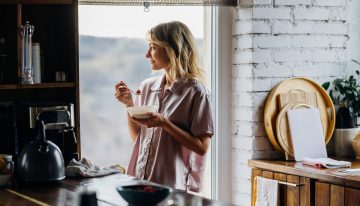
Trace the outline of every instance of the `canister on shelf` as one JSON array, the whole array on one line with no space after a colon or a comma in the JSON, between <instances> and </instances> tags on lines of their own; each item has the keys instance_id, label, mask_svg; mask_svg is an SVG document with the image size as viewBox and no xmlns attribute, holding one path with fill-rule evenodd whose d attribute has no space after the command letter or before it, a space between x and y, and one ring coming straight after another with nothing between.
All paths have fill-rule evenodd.
<instances>
[{"instance_id":1,"label":"canister on shelf","mask_svg":"<svg viewBox=\"0 0 360 206\"><path fill-rule=\"evenodd\" d=\"M66 77L66 73L63 71L56 71L55 74L55 78L56 82L66 82L67 78Z\"/></svg>"},{"instance_id":2,"label":"canister on shelf","mask_svg":"<svg viewBox=\"0 0 360 206\"><path fill-rule=\"evenodd\" d=\"M32 84L34 83L33 78L32 59L32 37L34 29L34 26L29 24L27 20L26 24L21 26L22 42L22 73L21 75L23 84Z\"/></svg>"},{"instance_id":3,"label":"canister on shelf","mask_svg":"<svg viewBox=\"0 0 360 206\"><path fill-rule=\"evenodd\" d=\"M33 74L33 79L34 83L41 83L41 66L40 49L40 44L38 43L33 43L32 46L32 56Z\"/></svg>"}]
</instances>

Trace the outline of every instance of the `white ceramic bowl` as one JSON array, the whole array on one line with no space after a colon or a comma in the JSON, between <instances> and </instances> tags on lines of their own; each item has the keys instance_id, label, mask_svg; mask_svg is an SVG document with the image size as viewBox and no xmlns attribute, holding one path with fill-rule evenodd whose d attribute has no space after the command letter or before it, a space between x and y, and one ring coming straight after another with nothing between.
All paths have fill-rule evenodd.
<instances>
[{"instance_id":1,"label":"white ceramic bowl","mask_svg":"<svg viewBox=\"0 0 360 206\"><path fill-rule=\"evenodd\" d=\"M5 185L9 182L12 175L14 166L14 162L12 160L12 155L6 154L0 154L0 187Z\"/></svg>"},{"instance_id":2,"label":"white ceramic bowl","mask_svg":"<svg viewBox=\"0 0 360 206\"><path fill-rule=\"evenodd\" d=\"M5 185L9 182L12 175L10 174L4 175L0 174L0 187Z\"/></svg>"},{"instance_id":3,"label":"white ceramic bowl","mask_svg":"<svg viewBox=\"0 0 360 206\"><path fill-rule=\"evenodd\" d=\"M144 119L150 117L145 113L150 112L157 112L158 106L150 105L147 105L143 106L138 106L128 107L127 110L130 115L130 116L141 119Z\"/></svg>"}]
</instances>

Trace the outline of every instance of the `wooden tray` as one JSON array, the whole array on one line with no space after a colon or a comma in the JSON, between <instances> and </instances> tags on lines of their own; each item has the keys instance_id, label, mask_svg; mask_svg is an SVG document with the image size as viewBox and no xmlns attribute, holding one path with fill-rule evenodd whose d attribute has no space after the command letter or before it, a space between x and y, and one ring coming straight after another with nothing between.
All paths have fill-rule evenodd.
<instances>
[{"instance_id":1,"label":"wooden tray","mask_svg":"<svg viewBox=\"0 0 360 206\"><path fill-rule=\"evenodd\" d=\"M281 147L285 153L286 160L293 160L294 154L291 136L287 118L287 112L289 109L304 108L310 108L308 107L318 108L317 101L317 92L307 92L301 89L290 90L290 91L286 93L282 93L278 95L278 101L279 113L277 117L276 126L276 131L277 139ZM327 131L323 131L324 133Z\"/></svg>"},{"instance_id":2,"label":"wooden tray","mask_svg":"<svg viewBox=\"0 0 360 206\"><path fill-rule=\"evenodd\" d=\"M330 140L335 126L335 109L332 101L330 97L324 89L318 84L312 80L304 77L294 77L281 82L272 89L268 96L265 104L264 115L264 123L266 132L270 141L276 150L284 153L284 150L279 143L278 138L276 132L276 123L278 115L280 111L279 106L277 99L279 94L288 93L295 90L301 90L309 93L316 92L316 103L320 113L322 124L324 128L325 141L326 145Z\"/></svg>"}]
</instances>

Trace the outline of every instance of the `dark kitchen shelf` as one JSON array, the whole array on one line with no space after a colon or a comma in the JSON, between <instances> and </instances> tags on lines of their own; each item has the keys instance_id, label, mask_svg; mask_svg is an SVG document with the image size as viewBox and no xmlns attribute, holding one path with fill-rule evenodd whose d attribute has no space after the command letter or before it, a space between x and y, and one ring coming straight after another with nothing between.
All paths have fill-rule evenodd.
<instances>
[{"instance_id":1,"label":"dark kitchen shelf","mask_svg":"<svg viewBox=\"0 0 360 206\"><path fill-rule=\"evenodd\" d=\"M75 83L71 83L66 82L62 83L48 83L30 84L12 84L0 85L0 90L4 90L21 89L33 89L56 88L71 88L76 86Z\"/></svg>"}]
</instances>

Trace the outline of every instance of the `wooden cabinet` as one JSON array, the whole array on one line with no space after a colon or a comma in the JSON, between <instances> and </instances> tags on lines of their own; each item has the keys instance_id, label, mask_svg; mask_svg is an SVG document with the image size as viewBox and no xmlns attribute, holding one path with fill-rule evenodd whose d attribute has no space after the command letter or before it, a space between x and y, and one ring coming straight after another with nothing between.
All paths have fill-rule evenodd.
<instances>
[{"instance_id":1,"label":"wooden cabinet","mask_svg":"<svg viewBox=\"0 0 360 206\"><path fill-rule=\"evenodd\" d=\"M280 205L295 206L303 206L310 205L311 200L310 192L311 194L311 187L310 178L287 174L274 172L270 171L257 169L252 169L252 182L254 182L255 176L259 176L264 177L270 179L275 179L280 181L284 184L279 184L280 201ZM291 183L287 185L283 183Z\"/></svg>"},{"instance_id":2,"label":"wooden cabinet","mask_svg":"<svg viewBox=\"0 0 360 206\"><path fill-rule=\"evenodd\" d=\"M73 105L74 109L74 117L75 123L74 130L76 139L65 139L61 140L64 145L62 149L74 156L80 156L80 129L78 51L78 9L77 0L2 0L0 3L0 126L0 153L10 153L16 156L20 151L22 147L25 143L30 141L35 132L28 128L29 114L28 107L33 106L33 107L40 106L42 107L64 105ZM34 26L32 41L40 44L41 58L41 83L31 84L21 84L22 58L22 42L21 27L27 21ZM59 71L65 74L65 81L57 82L55 76ZM22 142L22 145L17 143Z\"/></svg>"},{"instance_id":3,"label":"wooden cabinet","mask_svg":"<svg viewBox=\"0 0 360 206\"><path fill-rule=\"evenodd\" d=\"M302 165L302 162L275 161L257 160L249 160L249 164L252 168L252 181L253 183L256 176L279 180L280 205L293 206L293 205L300 206L310 205L321 206L351 206L360 205L360 176L351 176L339 173L339 169L319 169ZM353 168L360 168L360 162L354 161L352 165Z\"/></svg>"},{"instance_id":4,"label":"wooden cabinet","mask_svg":"<svg viewBox=\"0 0 360 206\"><path fill-rule=\"evenodd\" d=\"M336 185L330 183L326 183L317 181L316 183L315 181L315 205L318 206L353 206L360 205L360 189L353 188Z\"/></svg>"}]
</instances>

